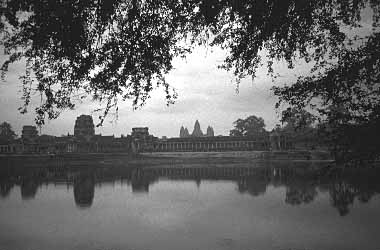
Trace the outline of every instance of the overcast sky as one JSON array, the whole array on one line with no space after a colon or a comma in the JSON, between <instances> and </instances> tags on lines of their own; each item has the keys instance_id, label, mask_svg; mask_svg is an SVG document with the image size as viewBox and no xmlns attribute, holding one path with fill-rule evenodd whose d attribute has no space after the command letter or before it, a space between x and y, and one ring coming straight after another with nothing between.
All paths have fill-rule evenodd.
<instances>
[{"instance_id":1,"label":"overcast sky","mask_svg":"<svg viewBox=\"0 0 380 250\"><path fill-rule=\"evenodd\" d=\"M132 127L147 126L151 134L159 137L163 136L174 137L179 135L179 130L182 125L188 128L189 132L192 132L195 120L199 120L203 132L205 132L208 125L212 126L216 135L228 135L229 130L233 128L233 122L239 118L243 118L254 115L264 118L267 129L272 129L279 119L274 107L276 100L269 88L274 85L280 85L294 81L296 74L303 74L307 67L303 62L299 62L295 70L289 71L284 63L278 63L276 67L281 76L274 82L266 74L266 68L259 69L257 77L253 82L251 78L244 79L239 86L239 93L236 92L236 84L232 73L217 68L226 56L226 52L220 49L199 47L185 59L174 59L174 70L167 75L167 80L178 91L178 98L175 104L166 107L163 88L155 90L145 106L137 110L133 110L130 102L119 103L119 116L116 122L112 115L108 117L103 126L96 129L96 133L119 136L123 134L130 134ZM18 78L24 70L22 62L11 66L5 80L0 82L0 93L1 117L0 122L5 121L10 123L19 136L23 125L34 125L35 110L31 107L29 113L23 115L18 112L17 108L21 106L21 95L22 85ZM85 103L77 104L75 111L67 110L58 119L46 122L41 131L42 134L60 135L68 133L72 134L76 117L82 114L90 114L98 104ZM39 103L39 96L35 94L32 105ZM1 54L0 62L3 62L5 57ZM98 118L93 116L96 123Z\"/></svg>"}]
</instances>

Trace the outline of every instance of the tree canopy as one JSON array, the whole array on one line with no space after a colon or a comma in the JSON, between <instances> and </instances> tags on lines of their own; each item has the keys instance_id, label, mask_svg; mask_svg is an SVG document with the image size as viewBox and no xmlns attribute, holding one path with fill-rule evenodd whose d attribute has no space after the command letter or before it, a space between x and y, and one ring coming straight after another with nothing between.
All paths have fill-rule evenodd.
<instances>
[{"instance_id":1,"label":"tree canopy","mask_svg":"<svg viewBox=\"0 0 380 250\"><path fill-rule=\"evenodd\" d=\"M165 0L85 0L81 1L67 0L5 0L1 2L0 12L1 20L0 24L1 42L9 56L1 68L3 73L7 71L9 64L24 58L26 62L26 70L22 77L24 106L19 110L26 113L32 91L41 92L42 102L36 110L38 124L43 124L45 119L55 119L62 110L74 108L76 101L89 96L104 103L100 122L113 107L117 112L118 100L132 99L134 107L143 105L155 87L164 87L168 104L178 96L165 79L165 75L172 69L173 58L186 55L197 45L204 44L223 47L229 53L221 67L232 71L238 79L248 76L255 77L257 68L264 65L271 76L277 77L272 64L276 61L285 61L290 69L298 61L312 62L314 66L310 75L299 77L296 83L272 88L279 99L278 108L282 102L299 109L307 107L316 109L324 120L336 124L351 124L373 127L379 120L379 75L380 36L379 32L380 0L270 0L266 1L252 0L187 0L183 1ZM363 15L372 20L364 24L371 27L364 32L357 32L363 24ZM344 113L335 112L343 109Z\"/></svg>"},{"instance_id":2,"label":"tree canopy","mask_svg":"<svg viewBox=\"0 0 380 250\"><path fill-rule=\"evenodd\" d=\"M315 120L315 117L309 112L303 109L300 110L295 108L288 108L282 112L282 121L284 124L284 129L287 130L294 130L292 131L303 129L311 128Z\"/></svg>"},{"instance_id":3,"label":"tree canopy","mask_svg":"<svg viewBox=\"0 0 380 250\"><path fill-rule=\"evenodd\" d=\"M276 132L285 133L295 148L308 149L313 149L319 147L325 148L327 143L318 136L319 131L316 127L316 117L312 114L304 109L292 108L288 108L282 112L282 122L283 126L281 128L280 126L276 128Z\"/></svg>"},{"instance_id":4,"label":"tree canopy","mask_svg":"<svg viewBox=\"0 0 380 250\"><path fill-rule=\"evenodd\" d=\"M13 130L10 124L6 122L4 122L0 124L0 141L4 143L8 143L13 141L16 137L16 133Z\"/></svg>"},{"instance_id":5,"label":"tree canopy","mask_svg":"<svg viewBox=\"0 0 380 250\"><path fill-rule=\"evenodd\" d=\"M250 116L245 119L239 119L234 122L234 127L230 132L230 136L254 136L258 134L258 133L262 133L265 132L265 123L263 118L253 115L251 116Z\"/></svg>"},{"instance_id":6,"label":"tree canopy","mask_svg":"<svg viewBox=\"0 0 380 250\"><path fill-rule=\"evenodd\" d=\"M257 68L263 63L268 67L269 73L273 73L273 61L284 59L291 68L297 58L302 58L308 62L312 60L319 66L325 65L329 59L339 57L341 50L350 47L346 44L352 40L342 31L341 26L354 27L360 25L361 12L365 7L373 9L373 26L377 28L379 19L378 10L379 4L378 0L335 0L331 1L317 0L308 1L292 0L272 0L268 1L246 0L192 0L182 1L164 0L160 1L118 0L77 1L71 0L9 0L2 1L0 30L5 48L10 57L2 66L3 72L7 70L9 64L22 58L26 59L26 71L23 77L25 106L20 109L25 113L30 101L30 91L39 91L44 98L37 110L37 122L42 124L45 118L55 119L61 110L74 107L76 99L90 95L96 100L105 101L104 116L112 107L117 108L117 100L132 99L135 107L143 104L156 85L165 87L167 101L172 102L176 95L165 80L165 74L172 69L172 59L177 56L185 56L194 45L204 43L225 48L230 53L221 67L233 71L237 77L254 76ZM276 91L284 100L289 101L283 96L291 90ZM259 51L267 50L267 58L260 58ZM377 41L378 37L373 35L372 40ZM35 82L31 75L33 71L35 78Z\"/></svg>"}]
</instances>

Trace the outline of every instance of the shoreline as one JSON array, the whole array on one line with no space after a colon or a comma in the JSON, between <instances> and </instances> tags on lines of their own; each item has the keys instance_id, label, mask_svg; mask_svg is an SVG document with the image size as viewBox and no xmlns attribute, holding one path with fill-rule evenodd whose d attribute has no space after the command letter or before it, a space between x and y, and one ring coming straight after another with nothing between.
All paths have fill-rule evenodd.
<instances>
[{"instance_id":1,"label":"shoreline","mask_svg":"<svg viewBox=\"0 0 380 250\"><path fill-rule=\"evenodd\" d=\"M236 151L214 152L163 152L141 153L140 155L145 158L208 158L212 159L225 158L241 158L263 160L309 160L313 161L326 160L333 160L329 152L328 151L314 150L313 151L307 150L293 150L291 151Z\"/></svg>"},{"instance_id":2,"label":"shoreline","mask_svg":"<svg viewBox=\"0 0 380 250\"><path fill-rule=\"evenodd\" d=\"M330 153L328 151L316 150L289 150L287 151L237 151L207 152L145 152L136 154L127 152L123 152L87 153L74 153L52 154L45 153L39 154L28 153L24 154L0 154L0 158L67 158L108 157L127 157L132 159L147 158L238 158L261 159L274 159L283 160L287 159L294 160L332 160Z\"/></svg>"},{"instance_id":3,"label":"shoreline","mask_svg":"<svg viewBox=\"0 0 380 250\"><path fill-rule=\"evenodd\" d=\"M306 151L231 151L227 152L163 152L135 154L127 153L73 153L53 155L49 154L33 154L11 155L0 155L0 166L6 166L47 167L60 167L64 166L77 167L127 167L163 166L194 165L206 167L220 165L228 165L232 166L241 165L249 166L254 168L265 163L282 164L293 164L297 165L302 164L310 165L319 164L327 164L335 162L329 157L329 152L316 151L314 152Z\"/></svg>"}]
</instances>

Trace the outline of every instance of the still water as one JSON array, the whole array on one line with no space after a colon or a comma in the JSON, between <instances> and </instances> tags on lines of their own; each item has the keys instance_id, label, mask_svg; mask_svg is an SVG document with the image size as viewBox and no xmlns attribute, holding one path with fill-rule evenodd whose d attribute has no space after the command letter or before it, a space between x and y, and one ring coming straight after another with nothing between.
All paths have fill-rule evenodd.
<instances>
[{"instance_id":1,"label":"still water","mask_svg":"<svg viewBox=\"0 0 380 250\"><path fill-rule=\"evenodd\" d=\"M380 249L380 180L380 172L377 168L362 170L352 170L340 171L316 164L294 163L230 164L183 164L131 166L122 166L83 164L79 166L44 164L40 166L1 166L0 171L0 249L41 249L127 249L136 250L163 249L335 249Z\"/></svg>"}]
</instances>

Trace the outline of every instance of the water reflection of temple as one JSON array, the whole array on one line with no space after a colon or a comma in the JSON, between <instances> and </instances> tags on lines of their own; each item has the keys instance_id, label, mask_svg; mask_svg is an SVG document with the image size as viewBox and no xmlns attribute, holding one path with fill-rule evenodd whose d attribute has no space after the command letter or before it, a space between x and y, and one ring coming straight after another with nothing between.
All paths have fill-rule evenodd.
<instances>
[{"instance_id":1,"label":"water reflection of temple","mask_svg":"<svg viewBox=\"0 0 380 250\"><path fill-rule=\"evenodd\" d=\"M95 190L95 182L94 177L90 174L79 174L75 179L73 184L74 188L73 188L75 203L80 207L86 208L91 206L93 202Z\"/></svg>"},{"instance_id":2,"label":"water reflection of temple","mask_svg":"<svg viewBox=\"0 0 380 250\"><path fill-rule=\"evenodd\" d=\"M22 199L30 199L34 198L37 192L38 186L39 188L39 183L33 178L26 178L22 180L20 187L21 191L21 195Z\"/></svg>"},{"instance_id":3,"label":"water reflection of temple","mask_svg":"<svg viewBox=\"0 0 380 250\"><path fill-rule=\"evenodd\" d=\"M63 184L73 187L73 193L75 204L82 208L89 208L93 203L96 192L96 185L119 182L131 187L132 192L144 193L149 192L149 188L153 183L163 179L181 181L181 180L192 181L199 187L203 181L229 181L236 184L236 188L239 193L255 196L265 195L268 186L285 188L284 202L289 205L298 205L313 202L319 193L323 192L329 195L333 207L343 216L349 213L351 207L354 202L365 203L370 201L372 197L380 192L380 184L378 180L380 176L380 172L377 168L349 170L343 171L339 170L333 171L331 167L325 166L321 167L309 166L300 163L289 166L279 163L270 165L249 165L245 164L229 165L176 165L141 167L106 167L98 166L74 167L57 165L56 167L34 167L32 168L11 166L0 168L0 194L2 198L6 198L15 186L19 186L22 198L26 201L35 197L38 193L39 187L44 184Z\"/></svg>"}]
</instances>

